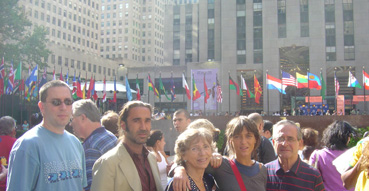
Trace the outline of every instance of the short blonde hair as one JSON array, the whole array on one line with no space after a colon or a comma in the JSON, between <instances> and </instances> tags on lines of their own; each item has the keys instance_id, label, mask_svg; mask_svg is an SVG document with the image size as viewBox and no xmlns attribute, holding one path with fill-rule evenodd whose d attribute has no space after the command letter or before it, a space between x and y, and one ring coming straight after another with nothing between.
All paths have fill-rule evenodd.
<instances>
[{"instance_id":1,"label":"short blonde hair","mask_svg":"<svg viewBox=\"0 0 369 191\"><path fill-rule=\"evenodd\" d=\"M205 119L196 119L195 121L191 122L187 128L190 129L195 129L204 128L210 131L211 132L213 137L218 133L221 131L213 125L209 120Z\"/></svg>"},{"instance_id":2,"label":"short blonde hair","mask_svg":"<svg viewBox=\"0 0 369 191\"><path fill-rule=\"evenodd\" d=\"M175 153L175 162L179 165L185 166L185 163L183 157L185 154L190 148L191 144L198 140L203 140L207 142L210 145L212 152L215 150L215 143L213 142L213 138L211 132L208 130L204 128L199 128L201 129L188 129L186 130L182 133L180 135L177 139L175 143L175 149L174 147Z\"/></svg>"}]
</instances>

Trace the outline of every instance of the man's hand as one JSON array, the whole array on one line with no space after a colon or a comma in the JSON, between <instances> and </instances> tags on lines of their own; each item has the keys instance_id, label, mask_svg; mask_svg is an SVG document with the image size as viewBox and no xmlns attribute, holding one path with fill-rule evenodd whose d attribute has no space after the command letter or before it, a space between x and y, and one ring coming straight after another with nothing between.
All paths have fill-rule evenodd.
<instances>
[{"instance_id":1,"label":"man's hand","mask_svg":"<svg viewBox=\"0 0 369 191\"><path fill-rule=\"evenodd\" d=\"M173 184L173 190L176 191L186 191L186 187L190 189L188 190L191 190L190 182L187 175L185 168L183 166L179 166L175 168L174 172L173 181L172 186Z\"/></svg>"},{"instance_id":2,"label":"man's hand","mask_svg":"<svg viewBox=\"0 0 369 191\"><path fill-rule=\"evenodd\" d=\"M7 168L2 165L1 164L0 178L0 180L2 180L7 176L8 170Z\"/></svg>"},{"instance_id":3,"label":"man's hand","mask_svg":"<svg viewBox=\"0 0 369 191\"><path fill-rule=\"evenodd\" d=\"M215 168L219 168L222 162L222 155L221 155L218 153L213 153L210 162L211 167Z\"/></svg>"}]
</instances>

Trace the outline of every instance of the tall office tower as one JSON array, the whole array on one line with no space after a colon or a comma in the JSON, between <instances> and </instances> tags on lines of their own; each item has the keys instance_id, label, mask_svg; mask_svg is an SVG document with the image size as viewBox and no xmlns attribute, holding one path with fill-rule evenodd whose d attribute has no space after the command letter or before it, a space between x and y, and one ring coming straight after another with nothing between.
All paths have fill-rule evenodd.
<instances>
[{"instance_id":1,"label":"tall office tower","mask_svg":"<svg viewBox=\"0 0 369 191\"><path fill-rule=\"evenodd\" d=\"M81 73L84 78L86 71L89 79L92 74L98 80L102 80L104 75L110 76L115 73L117 66L116 62L104 59L99 57L99 31L101 2L97 0L20 0L19 4L25 12L28 18L33 24L31 28L36 25L43 26L46 28L48 34L47 37L49 41L48 47L52 52L48 60L48 71L50 72L55 69L58 74L62 70L63 74L75 72Z\"/></svg>"},{"instance_id":2,"label":"tall office tower","mask_svg":"<svg viewBox=\"0 0 369 191\"><path fill-rule=\"evenodd\" d=\"M164 3L168 0L101 0L101 28L100 33L101 37L100 44L101 44L100 53L101 57L112 59L121 60L127 66L149 66L162 65L164 61Z\"/></svg>"}]
</instances>

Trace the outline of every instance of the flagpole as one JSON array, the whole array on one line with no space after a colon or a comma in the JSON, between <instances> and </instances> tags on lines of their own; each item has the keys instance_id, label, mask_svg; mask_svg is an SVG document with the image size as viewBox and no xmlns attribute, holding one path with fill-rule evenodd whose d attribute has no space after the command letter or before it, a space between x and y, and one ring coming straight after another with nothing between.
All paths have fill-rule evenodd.
<instances>
[{"instance_id":1,"label":"flagpole","mask_svg":"<svg viewBox=\"0 0 369 191\"><path fill-rule=\"evenodd\" d=\"M230 95L231 97L230 92L230 83L229 85L229 95L228 93L229 97L229 111L228 111L230 115ZM228 71L229 77L230 80L230 71ZM229 79L228 81L230 81ZM236 91L237 91L237 90L236 89Z\"/></svg>"},{"instance_id":2,"label":"flagpole","mask_svg":"<svg viewBox=\"0 0 369 191\"><path fill-rule=\"evenodd\" d=\"M284 97L283 99L283 93L280 93L280 109L281 107L280 111L283 111L283 101ZM281 91L283 91L283 82L281 79ZM281 75L281 72L280 73ZM269 104L268 105L269 107Z\"/></svg>"},{"instance_id":3,"label":"flagpole","mask_svg":"<svg viewBox=\"0 0 369 191\"><path fill-rule=\"evenodd\" d=\"M269 93L268 84L266 90L267 88L267 113L269 116ZM268 70L266 70L266 80L268 80L267 75L268 77Z\"/></svg>"},{"instance_id":4,"label":"flagpole","mask_svg":"<svg viewBox=\"0 0 369 191\"><path fill-rule=\"evenodd\" d=\"M206 98L206 92L205 91L207 91L207 88L206 90L204 85L204 88L204 113L203 113L206 117L206 100L205 102ZM205 80L206 76L206 72L204 72L204 84L205 86L206 81Z\"/></svg>"},{"instance_id":5,"label":"flagpole","mask_svg":"<svg viewBox=\"0 0 369 191\"><path fill-rule=\"evenodd\" d=\"M171 89L173 89L173 92L170 93L173 94L174 93L173 84L174 84L173 77L173 71L171 71ZM171 95L171 108L173 108L173 104L174 98L173 100L174 96L173 98L174 95ZM169 109L168 112L169 114Z\"/></svg>"},{"instance_id":6,"label":"flagpole","mask_svg":"<svg viewBox=\"0 0 369 191\"><path fill-rule=\"evenodd\" d=\"M160 110L162 110L162 106L161 97L160 88L161 90L160 85L159 83L159 92L158 90L159 94L159 100L160 106ZM161 71L159 71L159 76L161 81L162 80L161 77ZM154 103L154 105L155 105L155 104ZM160 114L160 111L159 112Z\"/></svg>"},{"instance_id":7,"label":"flagpole","mask_svg":"<svg viewBox=\"0 0 369 191\"><path fill-rule=\"evenodd\" d=\"M310 89L309 85L310 87L309 83L310 79L309 81L310 77L309 68L307 68L308 73L307 71L308 83L308 105L309 111L308 115L312 114L311 113L310 104Z\"/></svg>"},{"instance_id":8,"label":"flagpole","mask_svg":"<svg viewBox=\"0 0 369 191\"><path fill-rule=\"evenodd\" d=\"M254 105L253 109L254 107L254 112L256 112L256 95L257 95L255 91L255 80L256 76L255 73L256 75L256 70L254 70L254 76L253 74L254 80L254 91L255 97L254 95L254 100L253 107Z\"/></svg>"},{"instance_id":9,"label":"flagpole","mask_svg":"<svg viewBox=\"0 0 369 191\"><path fill-rule=\"evenodd\" d=\"M321 114L324 115L324 114L323 110L324 112L323 104L324 102L323 97L321 94L322 99L321 104L322 109L321 107ZM322 68L319 69L321 69L320 72L321 77L323 78L322 73ZM323 86L323 84L321 84L322 86ZM321 91L322 91L322 90L321 89ZM324 90L323 89L323 91L324 91ZM322 88L323 88L323 87L322 87Z\"/></svg>"},{"instance_id":10,"label":"flagpole","mask_svg":"<svg viewBox=\"0 0 369 191\"><path fill-rule=\"evenodd\" d=\"M363 87L364 93L364 110L363 112L365 115L366 111L366 93L365 82L365 78L364 74L365 70L365 66L363 66L363 83L364 89Z\"/></svg>"},{"instance_id":11,"label":"flagpole","mask_svg":"<svg viewBox=\"0 0 369 191\"><path fill-rule=\"evenodd\" d=\"M338 114L337 107L337 95L338 93L337 90L338 92L337 88L337 84L338 80L336 76L336 68L337 70L336 66L334 72L334 76L335 90L335 108L336 114Z\"/></svg>"},{"instance_id":12,"label":"flagpole","mask_svg":"<svg viewBox=\"0 0 369 191\"><path fill-rule=\"evenodd\" d=\"M183 103L185 103L186 90L184 90L183 93ZM183 76L186 77L185 72L184 70L183 72ZM182 82L182 89L183 87L183 83L185 82ZM186 103L186 108L187 106L187 101Z\"/></svg>"},{"instance_id":13,"label":"flagpole","mask_svg":"<svg viewBox=\"0 0 369 191\"><path fill-rule=\"evenodd\" d=\"M192 97L191 101L192 107L192 112L194 116L194 102L193 98L194 94L193 96L194 86L193 88L194 84L194 79L195 81L194 76L194 75L192 72L192 81L191 79L192 85L192 92L191 90L192 94L191 92Z\"/></svg>"}]
</instances>

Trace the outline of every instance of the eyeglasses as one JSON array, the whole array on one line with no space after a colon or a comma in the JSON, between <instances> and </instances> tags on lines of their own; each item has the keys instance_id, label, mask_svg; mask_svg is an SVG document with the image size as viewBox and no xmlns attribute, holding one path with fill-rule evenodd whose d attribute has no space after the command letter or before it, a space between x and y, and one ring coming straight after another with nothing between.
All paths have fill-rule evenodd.
<instances>
[{"instance_id":1,"label":"eyeglasses","mask_svg":"<svg viewBox=\"0 0 369 191\"><path fill-rule=\"evenodd\" d=\"M279 138L275 139L276 142L281 143L286 141L286 142L290 143L294 143L297 139L296 139L293 137L286 137L288 138L282 137L277 137Z\"/></svg>"},{"instance_id":2,"label":"eyeglasses","mask_svg":"<svg viewBox=\"0 0 369 191\"><path fill-rule=\"evenodd\" d=\"M50 102L46 102L49 103L50 103L54 106L59 106L63 103L68 106L72 105L73 104L73 100L69 99L66 99L63 101L59 99L54 99Z\"/></svg>"}]
</instances>

